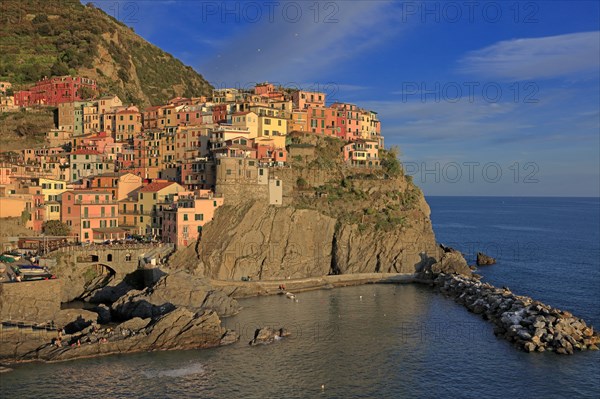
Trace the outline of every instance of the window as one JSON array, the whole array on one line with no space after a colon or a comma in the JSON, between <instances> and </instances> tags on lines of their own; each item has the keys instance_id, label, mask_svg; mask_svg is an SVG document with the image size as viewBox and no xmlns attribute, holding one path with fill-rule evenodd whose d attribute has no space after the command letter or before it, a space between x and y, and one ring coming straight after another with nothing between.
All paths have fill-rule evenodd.
<instances>
[{"instance_id":1,"label":"window","mask_svg":"<svg viewBox=\"0 0 600 399\"><path fill-rule=\"evenodd\" d=\"M183 220L186 221L188 221L188 214L184 214L183 216Z\"/></svg>"},{"instance_id":2,"label":"window","mask_svg":"<svg viewBox=\"0 0 600 399\"><path fill-rule=\"evenodd\" d=\"M232 173L231 169L227 169L226 171L226 175L231 175Z\"/></svg>"},{"instance_id":3,"label":"window","mask_svg":"<svg viewBox=\"0 0 600 399\"><path fill-rule=\"evenodd\" d=\"M276 180L276 186L279 187L281 182L279 181L281 180Z\"/></svg>"},{"instance_id":4,"label":"window","mask_svg":"<svg viewBox=\"0 0 600 399\"><path fill-rule=\"evenodd\" d=\"M195 220L198 221L203 221L203 214L196 214L195 216Z\"/></svg>"}]
</instances>

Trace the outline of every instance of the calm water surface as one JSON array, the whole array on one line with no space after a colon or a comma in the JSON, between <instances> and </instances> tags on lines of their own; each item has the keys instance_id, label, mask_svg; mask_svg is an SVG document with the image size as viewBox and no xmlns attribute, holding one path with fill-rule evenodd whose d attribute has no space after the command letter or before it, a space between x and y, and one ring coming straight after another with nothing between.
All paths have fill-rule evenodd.
<instances>
[{"instance_id":1,"label":"calm water surface","mask_svg":"<svg viewBox=\"0 0 600 399\"><path fill-rule=\"evenodd\" d=\"M318 398L430 398L434 397L489 398L561 398L600 397L600 352L589 352L567 357L550 354L527 354L518 351L492 334L492 326L453 302L422 287L371 285L300 294L297 303L281 297L254 298L241 301L245 309L237 316L225 320L226 325L241 332L242 341L234 345L213 350L147 353L82 360L56 364L32 364L19 366L14 372L0 376L2 397L29 398ZM480 249L499 259L499 264L479 270L492 283L509 286L513 291L533 296L555 306L571 310L600 327L599 290L600 279L599 216L600 204L597 199L434 198L428 198L438 239L462 250L470 258ZM264 348L247 346L255 326L287 326L294 335Z\"/></svg>"}]
</instances>

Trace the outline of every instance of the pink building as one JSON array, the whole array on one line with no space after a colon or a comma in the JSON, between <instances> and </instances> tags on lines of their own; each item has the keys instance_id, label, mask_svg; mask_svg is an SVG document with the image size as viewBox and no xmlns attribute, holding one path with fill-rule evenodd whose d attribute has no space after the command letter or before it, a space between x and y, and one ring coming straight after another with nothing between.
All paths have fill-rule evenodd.
<instances>
[{"instance_id":1,"label":"pink building","mask_svg":"<svg viewBox=\"0 0 600 399\"><path fill-rule=\"evenodd\" d=\"M179 126L203 125L203 113L202 106L189 106L187 105L176 111L176 118Z\"/></svg>"},{"instance_id":2,"label":"pink building","mask_svg":"<svg viewBox=\"0 0 600 399\"><path fill-rule=\"evenodd\" d=\"M61 221L71 226L71 235L81 242L100 242L110 239L121 239L125 237L125 230L118 228L118 208L116 200L114 200L110 191L70 190L61 194Z\"/></svg>"},{"instance_id":3,"label":"pink building","mask_svg":"<svg viewBox=\"0 0 600 399\"><path fill-rule=\"evenodd\" d=\"M162 238L164 242L174 243L177 246L186 246L198 240L201 235L202 226L212 220L216 209L223 204L223 197L216 198L212 192L208 190L201 190L194 192L183 192L170 196L171 203L162 207Z\"/></svg>"},{"instance_id":4,"label":"pink building","mask_svg":"<svg viewBox=\"0 0 600 399\"><path fill-rule=\"evenodd\" d=\"M278 148L273 145L256 144L256 148L257 152L256 158L262 162L269 163L275 163L279 165L283 165L287 160L287 153L286 149L282 148Z\"/></svg>"},{"instance_id":5,"label":"pink building","mask_svg":"<svg viewBox=\"0 0 600 399\"><path fill-rule=\"evenodd\" d=\"M256 85L254 89L254 93L259 96L267 98L271 100L282 101L284 97L283 93L277 91L274 85L270 83L262 83Z\"/></svg>"},{"instance_id":6,"label":"pink building","mask_svg":"<svg viewBox=\"0 0 600 399\"><path fill-rule=\"evenodd\" d=\"M330 108L337 110L337 121L336 126L342 129L336 129L336 135L341 138L348 141L353 141L360 138L361 126L360 127L361 111L356 105L344 103L333 103Z\"/></svg>"},{"instance_id":7,"label":"pink building","mask_svg":"<svg viewBox=\"0 0 600 399\"><path fill-rule=\"evenodd\" d=\"M319 92L315 92L299 90L293 93L292 96L293 107L296 109L303 110L308 108L309 106L314 107L325 107L326 103L326 97L325 93Z\"/></svg>"}]
</instances>

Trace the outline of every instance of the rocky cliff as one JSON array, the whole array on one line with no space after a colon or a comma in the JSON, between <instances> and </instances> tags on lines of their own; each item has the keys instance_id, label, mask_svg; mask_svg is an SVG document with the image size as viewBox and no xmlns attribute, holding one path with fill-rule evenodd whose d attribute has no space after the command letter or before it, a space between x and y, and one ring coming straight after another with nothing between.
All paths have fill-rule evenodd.
<instances>
[{"instance_id":1,"label":"rocky cliff","mask_svg":"<svg viewBox=\"0 0 600 399\"><path fill-rule=\"evenodd\" d=\"M283 183L283 206L269 206L266 201L250 199L225 200L226 205L218 209L212 222L206 225L196 249L198 261L193 261L196 272L214 279L223 280L249 277L256 279L299 278L337 274L385 272L414 273L435 262L440 255L430 221L430 210L421 192L395 163L394 169L388 165L373 169L347 167L339 158L342 141L329 138L314 142L314 157L295 158L290 167L276 168L270 171Z\"/></svg>"}]
</instances>

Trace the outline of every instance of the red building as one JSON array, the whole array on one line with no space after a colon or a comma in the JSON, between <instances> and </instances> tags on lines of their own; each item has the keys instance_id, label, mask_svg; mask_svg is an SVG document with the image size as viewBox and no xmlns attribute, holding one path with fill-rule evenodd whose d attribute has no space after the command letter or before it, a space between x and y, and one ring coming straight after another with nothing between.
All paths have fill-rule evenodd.
<instances>
[{"instance_id":1,"label":"red building","mask_svg":"<svg viewBox=\"0 0 600 399\"><path fill-rule=\"evenodd\" d=\"M45 78L37 82L29 90L19 91L14 94L14 101L16 106L24 106L43 105L56 106L62 103L78 101L82 100L80 89L86 88L96 93L97 88L96 81L87 78L79 77L63 76L59 77Z\"/></svg>"},{"instance_id":2,"label":"red building","mask_svg":"<svg viewBox=\"0 0 600 399\"><path fill-rule=\"evenodd\" d=\"M226 123L227 121L227 107L226 103L221 105L215 105L212 107L213 119L213 123Z\"/></svg>"}]
</instances>

